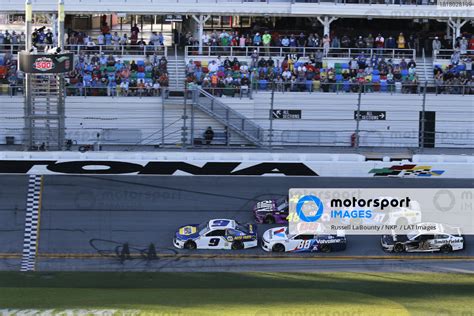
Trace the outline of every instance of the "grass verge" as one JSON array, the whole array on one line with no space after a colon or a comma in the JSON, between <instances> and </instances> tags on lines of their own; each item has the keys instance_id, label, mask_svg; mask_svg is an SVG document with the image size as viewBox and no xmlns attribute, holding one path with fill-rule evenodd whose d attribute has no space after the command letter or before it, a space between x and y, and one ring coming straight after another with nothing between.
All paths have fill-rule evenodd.
<instances>
[{"instance_id":1,"label":"grass verge","mask_svg":"<svg viewBox=\"0 0 474 316\"><path fill-rule=\"evenodd\" d=\"M0 309L53 309L57 312L72 309L94 310L109 309L136 313L142 315L210 315L301 316L324 315L338 316L377 315L450 315L471 316L474 309L474 276L467 274L407 273L210 273L99 273L79 272L57 273L28 273L0 272Z\"/></svg>"}]
</instances>

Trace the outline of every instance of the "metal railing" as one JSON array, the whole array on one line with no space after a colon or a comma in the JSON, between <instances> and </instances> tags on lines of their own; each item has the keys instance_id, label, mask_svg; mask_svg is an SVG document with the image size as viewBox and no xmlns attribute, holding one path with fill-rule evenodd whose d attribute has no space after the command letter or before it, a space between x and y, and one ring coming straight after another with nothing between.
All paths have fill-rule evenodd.
<instances>
[{"instance_id":1,"label":"metal railing","mask_svg":"<svg viewBox=\"0 0 474 316\"><path fill-rule=\"evenodd\" d=\"M262 128L251 120L223 103L217 98L211 94L197 87L193 92L193 103L213 117L220 121L226 126L240 134L254 143L258 145L262 143L264 135Z\"/></svg>"},{"instance_id":2,"label":"metal railing","mask_svg":"<svg viewBox=\"0 0 474 316\"><path fill-rule=\"evenodd\" d=\"M428 82L428 78L426 66L426 61L425 50L423 47L422 51L422 55L424 71L424 82L426 83ZM431 69L428 70L431 71Z\"/></svg>"},{"instance_id":3,"label":"metal railing","mask_svg":"<svg viewBox=\"0 0 474 316\"><path fill-rule=\"evenodd\" d=\"M314 98L315 102L304 105L293 102L295 94L287 96L275 89L255 96L257 100L252 117L246 117L207 92L199 89L194 90L193 100L212 118L217 118L214 123L197 111L198 107L191 104L190 99L166 99L164 89L162 95L163 103L152 100L139 99L140 94L130 97L120 97L123 101L110 97L108 101L94 102L96 93L87 94L87 102L80 97L67 98L67 115L66 136L78 145L86 145L98 141L109 149L123 150L123 146L127 145L126 150L139 150L149 146L173 146L185 144L189 147L207 145L201 142L195 143L195 138L200 138L207 126L211 125L217 135L210 145L240 146L251 144L236 131L241 129L265 146L351 146L355 148L367 146L413 148L430 147L474 148L474 133L470 116L470 102L474 93L474 88L463 86L470 90L471 96L441 96L437 98L424 97L428 87L420 88L420 95L385 97L365 94L362 87L346 98L320 94L302 94L298 100ZM23 98L18 96L1 104L0 117L4 123L0 128L0 145L5 144L7 137L16 137L14 143L18 145L25 133L24 125ZM294 118L297 128L293 128L280 117L273 117L273 109L300 109L303 115ZM392 127L389 131L382 125L366 122L375 119L356 114L369 109L373 111L387 111L386 120ZM453 99L456 104L454 108L438 108L436 118L430 116L426 109L438 104L448 104ZM190 137L182 140L184 130ZM231 127L225 130L218 122ZM242 103L239 109L245 109L247 105ZM96 88L104 93L105 88ZM239 106L237 101L231 106ZM424 123L420 126L420 116ZM436 130L432 127L436 121ZM79 127L82 122L88 123ZM110 123L103 124L104 120Z\"/></svg>"},{"instance_id":4,"label":"metal railing","mask_svg":"<svg viewBox=\"0 0 474 316\"><path fill-rule=\"evenodd\" d=\"M361 93L400 94L418 94L423 93L423 84L402 83L398 84L392 83L382 85L375 83L366 83L362 84L356 83L320 83L316 85L301 83L288 84L284 83L274 83L274 89L276 92L287 93L294 92L311 93L330 93L341 94L358 93L361 88ZM141 88L131 87L125 90L117 86L92 87L76 86L67 86L65 89L67 96L96 97L155 97L163 95L167 97L169 93L169 88L165 87L161 87L157 89L150 87ZM252 99L254 94L259 92L272 91L272 84L268 82L264 88L258 83L254 83L249 86L221 87L203 87L196 85L190 86L188 95L191 95L191 90L196 89L201 89L210 95L216 98L223 97L247 98ZM426 94L443 94L474 95L474 87L467 85L444 84L437 84L433 87L428 87ZM17 85L13 86L7 85L0 85L0 96L23 96L23 86Z\"/></svg>"},{"instance_id":5,"label":"metal railing","mask_svg":"<svg viewBox=\"0 0 474 316\"><path fill-rule=\"evenodd\" d=\"M435 64L437 60L449 60L452 58L451 57L456 50L452 49L441 49L437 51L434 51L433 53L433 57ZM466 53L462 53L461 56L471 56L473 59L474 57L474 50L466 50Z\"/></svg>"},{"instance_id":6,"label":"metal railing","mask_svg":"<svg viewBox=\"0 0 474 316\"><path fill-rule=\"evenodd\" d=\"M185 54L186 58L212 57L222 56L239 57L246 57L250 58L255 50L259 57L265 56L280 57L284 57L288 55L298 55L298 57L314 57L318 51L323 53L323 58L349 58L358 57L362 52L368 59L375 55L380 58L407 58L416 59L416 51L412 49L380 48L329 48L326 53L323 47L294 47L272 46L248 46L244 47L236 46L203 46L202 50L202 54L199 54L199 46L185 46Z\"/></svg>"},{"instance_id":7,"label":"metal railing","mask_svg":"<svg viewBox=\"0 0 474 316\"><path fill-rule=\"evenodd\" d=\"M65 49L76 54L100 54L120 56L125 56L129 55L138 56L145 56L157 54L158 55L168 57L168 46L159 46L147 45L142 47L139 45L96 45L92 46L82 45L65 45ZM13 55L26 48L23 43L21 44L7 44L9 45L1 44L0 47L0 54L9 53ZM37 45L38 49L38 52L43 52L49 47L53 47L50 45Z\"/></svg>"}]
</instances>

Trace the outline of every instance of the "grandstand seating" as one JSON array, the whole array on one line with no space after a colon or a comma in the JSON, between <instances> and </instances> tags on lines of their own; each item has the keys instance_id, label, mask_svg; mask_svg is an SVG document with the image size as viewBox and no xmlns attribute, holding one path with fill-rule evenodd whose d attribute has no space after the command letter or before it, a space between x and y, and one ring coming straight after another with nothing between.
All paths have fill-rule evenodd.
<instances>
[{"instance_id":1,"label":"grandstand seating","mask_svg":"<svg viewBox=\"0 0 474 316\"><path fill-rule=\"evenodd\" d=\"M272 83L276 84L277 89L290 91L333 92L339 91L346 92L354 91L354 85L363 84L367 86L366 91L388 91L387 87L393 85L397 82L401 82L405 85L410 85L414 86L413 92L415 92L418 81L415 68L411 72L406 65L401 66L402 59L389 60L375 59L366 63L364 57L357 62L356 68L352 69L347 61L341 60L326 60L320 69L314 62L301 61L291 57L272 60L260 58L258 62L245 60L241 62L237 59L213 60L209 61L205 59L201 60L189 59L187 74L187 82L197 83L206 89L210 87L219 87L224 88L228 91L234 89L238 90L245 78L249 79L254 90L266 90L272 87ZM289 73L285 73L288 69Z\"/></svg>"}]
</instances>

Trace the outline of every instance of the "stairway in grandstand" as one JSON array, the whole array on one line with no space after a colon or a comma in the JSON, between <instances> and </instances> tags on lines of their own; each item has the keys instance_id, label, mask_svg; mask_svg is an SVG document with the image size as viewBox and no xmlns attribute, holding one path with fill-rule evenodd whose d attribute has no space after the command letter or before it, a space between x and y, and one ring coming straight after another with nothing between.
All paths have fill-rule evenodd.
<instances>
[{"instance_id":1,"label":"stairway in grandstand","mask_svg":"<svg viewBox=\"0 0 474 316\"><path fill-rule=\"evenodd\" d=\"M252 120L223 103L220 99L197 87L194 98L194 105L199 109L220 123L227 127L227 129L239 135L258 147L263 147L264 130Z\"/></svg>"},{"instance_id":2,"label":"stairway in grandstand","mask_svg":"<svg viewBox=\"0 0 474 316\"><path fill-rule=\"evenodd\" d=\"M416 70L420 83L424 84L426 82L428 86L434 86L433 64L433 59L430 57L426 57L425 59L421 58L417 58L416 63Z\"/></svg>"},{"instance_id":3,"label":"stairway in grandstand","mask_svg":"<svg viewBox=\"0 0 474 316\"><path fill-rule=\"evenodd\" d=\"M170 54L167 58L168 59L168 63L167 67L169 75L169 88L171 91L176 90L174 91L184 90L185 85L184 83L186 78L185 75L185 69L186 65L185 61L184 56L180 56L176 54L174 56Z\"/></svg>"}]
</instances>

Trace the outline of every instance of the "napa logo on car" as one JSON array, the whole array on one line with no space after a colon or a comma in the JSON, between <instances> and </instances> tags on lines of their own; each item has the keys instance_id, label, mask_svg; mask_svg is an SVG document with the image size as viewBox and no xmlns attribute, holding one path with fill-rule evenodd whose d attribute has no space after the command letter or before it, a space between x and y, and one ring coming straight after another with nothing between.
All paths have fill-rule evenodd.
<instances>
[{"instance_id":1,"label":"napa logo on car","mask_svg":"<svg viewBox=\"0 0 474 316\"><path fill-rule=\"evenodd\" d=\"M42 57L37 59L36 59L33 65L33 68L37 70L45 72L54 69L55 65L53 60L51 58L47 57Z\"/></svg>"},{"instance_id":2,"label":"napa logo on car","mask_svg":"<svg viewBox=\"0 0 474 316\"><path fill-rule=\"evenodd\" d=\"M196 233L197 232L197 228L194 226L186 226L179 229L179 234L185 236L191 235Z\"/></svg>"}]
</instances>

